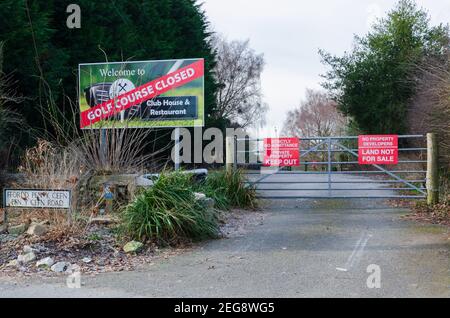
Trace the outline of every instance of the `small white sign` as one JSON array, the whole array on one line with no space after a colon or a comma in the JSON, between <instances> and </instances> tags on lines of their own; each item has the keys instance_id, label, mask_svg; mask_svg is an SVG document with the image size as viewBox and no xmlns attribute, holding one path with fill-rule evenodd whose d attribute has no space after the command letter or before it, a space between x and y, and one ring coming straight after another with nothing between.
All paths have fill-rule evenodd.
<instances>
[{"instance_id":1,"label":"small white sign","mask_svg":"<svg viewBox=\"0 0 450 318\"><path fill-rule=\"evenodd\" d=\"M30 208L47 208L70 209L71 197L71 190L57 190L35 189L4 189L5 199L5 207Z\"/></svg>"}]
</instances>

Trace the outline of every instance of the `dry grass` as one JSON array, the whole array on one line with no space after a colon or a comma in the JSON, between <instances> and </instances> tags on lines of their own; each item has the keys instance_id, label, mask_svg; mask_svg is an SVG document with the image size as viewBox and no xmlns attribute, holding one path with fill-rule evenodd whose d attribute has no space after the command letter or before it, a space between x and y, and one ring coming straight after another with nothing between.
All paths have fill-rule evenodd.
<instances>
[{"instance_id":1,"label":"dry grass","mask_svg":"<svg viewBox=\"0 0 450 318\"><path fill-rule=\"evenodd\" d=\"M417 87L417 91L411 102L409 113L408 121L411 133L421 133L434 132L438 135L441 172L441 185L440 190L445 201L450 191L449 183L450 181L450 53L448 53L446 60L438 59L430 59L417 66L417 72L412 80Z\"/></svg>"},{"instance_id":2,"label":"dry grass","mask_svg":"<svg viewBox=\"0 0 450 318\"><path fill-rule=\"evenodd\" d=\"M62 189L71 189L74 208L68 218L66 210L29 209L21 211L17 210L11 221L15 223L25 223L34 218L39 221L50 220L52 233L55 238L65 234L81 233L87 229L87 221L96 211L101 193L91 192L89 185L90 179L96 175L122 174L129 173L148 172L147 164L156 155L172 145L168 144L165 148L155 152L148 153L149 145L165 135L160 133L159 137L150 138L151 129L126 129L116 128L104 130L94 129L78 130L75 124L71 124L60 116L54 116L55 110L52 115L45 113L52 127L46 134L41 134L35 146L26 150L19 168L24 177L13 186L27 188ZM76 109L72 108L75 116ZM54 131L51 136L49 131Z\"/></svg>"},{"instance_id":3,"label":"dry grass","mask_svg":"<svg viewBox=\"0 0 450 318\"><path fill-rule=\"evenodd\" d=\"M42 221L46 220L50 221L50 231L42 240L84 232L89 218L92 214L101 194L90 190L89 183L92 176L99 175L150 172L149 165L155 170L167 164L166 160L154 165L154 157L172 146L169 142L161 149L155 151L153 145L160 139L171 133L167 129L155 134L155 129L127 128L127 121L119 123L126 128L113 127L108 129L79 129L79 113L78 104L66 99L62 105L56 105L50 87L43 77L39 77L42 94L37 107L44 122L43 130L29 129L29 134L36 138L36 145L25 150L18 170L24 176L7 185L12 187L54 189L72 189L72 199L75 203L70 215L64 210L29 209L23 210L15 209L8 212L11 224L28 223L32 220ZM5 134L4 124L16 124L20 123L12 112L7 112L3 106L5 102L17 102L21 100L11 88L13 83L1 71L2 43L0 42L0 170L2 160L10 149L2 144ZM13 144L12 137L7 136L6 141L8 145ZM17 136L17 130L13 130L12 136Z\"/></svg>"},{"instance_id":4,"label":"dry grass","mask_svg":"<svg viewBox=\"0 0 450 318\"><path fill-rule=\"evenodd\" d=\"M435 224L440 224L450 226L450 202L448 201L446 202L440 203L433 206L429 206L424 202L417 203L412 209L413 209L414 214L409 216L417 220Z\"/></svg>"},{"instance_id":5,"label":"dry grass","mask_svg":"<svg viewBox=\"0 0 450 318\"><path fill-rule=\"evenodd\" d=\"M70 147L60 147L45 140L39 139L36 146L27 149L23 158L22 165L18 167L18 171L25 174L25 186L33 188L38 188L42 187L51 189L54 188L73 189L82 174L87 170L82 161L78 152L74 149Z\"/></svg>"}]
</instances>

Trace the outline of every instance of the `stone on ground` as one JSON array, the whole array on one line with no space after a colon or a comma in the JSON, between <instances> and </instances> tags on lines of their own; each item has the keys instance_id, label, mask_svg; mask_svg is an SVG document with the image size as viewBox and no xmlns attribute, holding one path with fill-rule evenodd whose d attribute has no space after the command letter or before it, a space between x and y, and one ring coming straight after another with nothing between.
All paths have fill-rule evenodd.
<instances>
[{"instance_id":1,"label":"stone on ground","mask_svg":"<svg viewBox=\"0 0 450 318\"><path fill-rule=\"evenodd\" d=\"M88 263L92 262L92 259L88 257L84 257L82 260L83 263Z\"/></svg>"},{"instance_id":2,"label":"stone on ground","mask_svg":"<svg viewBox=\"0 0 450 318\"><path fill-rule=\"evenodd\" d=\"M28 229L26 233L32 235L41 236L48 232L48 228L46 225L38 223L32 223Z\"/></svg>"},{"instance_id":3,"label":"stone on ground","mask_svg":"<svg viewBox=\"0 0 450 318\"><path fill-rule=\"evenodd\" d=\"M135 178L136 186L138 186L146 188L150 187L154 185L154 181L149 179L142 176L139 176Z\"/></svg>"},{"instance_id":4,"label":"stone on ground","mask_svg":"<svg viewBox=\"0 0 450 318\"><path fill-rule=\"evenodd\" d=\"M36 255L33 252L29 252L29 253L19 255L17 259L18 262L21 263L25 264L35 260L36 259Z\"/></svg>"},{"instance_id":5,"label":"stone on ground","mask_svg":"<svg viewBox=\"0 0 450 318\"><path fill-rule=\"evenodd\" d=\"M194 192L195 200L199 201L202 205L209 209L212 208L214 208L215 203L214 199L207 197L204 193Z\"/></svg>"},{"instance_id":6,"label":"stone on ground","mask_svg":"<svg viewBox=\"0 0 450 318\"><path fill-rule=\"evenodd\" d=\"M49 268L54 264L54 260L51 257L47 257L42 259L38 261L37 260L36 267L43 268Z\"/></svg>"},{"instance_id":7,"label":"stone on ground","mask_svg":"<svg viewBox=\"0 0 450 318\"><path fill-rule=\"evenodd\" d=\"M20 235L24 233L27 229L27 224L23 223L15 226L10 226L8 229L8 233L14 235Z\"/></svg>"},{"instance_id":8,"label":"stone on ground","mask_svg":"<svg viewBox=\"0 0 450 318\"><path fill-rule=\"evenodd\" d=\"M27 253L35 252L36 250L30 246L29 245L25 245L22 250L24 250L22 251L26 254Z\"/></svg>"},{"instance_id":9,"label":"stone on ground","mask_svg":"<svg viewBox=\"0 0 450 318\"><path fill-rule=\"evenodd\" d=\"M14 260L9 261L6 266L7 267L18 267L19 265L19 264L18 260L14 259Z\"/></svg>"},{"instance_id":10,"label":"stone on ground","mask_svg":"<svg viewBox=\"0 0 450 318\"><path fill-rule=\"evenodd\" d=\"M140 242L136 241L129 241L123 248L124 252L129 253L134 253L138 252L143 248L144 244Z\"/></svg>"},{"instance_id":11,"label":"stone on ground","mask_svg":"<svg viewBox=\"0 0 450 318\"><path fill-rule=\"evenodd\" d=\"M111 216L105 215L104 216L100 216L96 217L90 219L89 223L92 224L102 224L106 225L116 223L120 222L119 221L118 219Z\"/></svg>"},{"instance_id":12,"label":"stone on ground","mask_svg":"<svg viewBox=\"0 0 450 318\"><path fill-rule=\"evenodd\" d=\"M58 262L51 266L51 270L58 273L64 272L70 265L70 263L64 262Z\"/></svg>"},{"instance_id":13,"label":"stone on ground","mask_svg":"<svg viewBox=\"0 0 450 318\"><path fill-rule=\"evenodd\" d=\"M195 200L204 200L206 199L206 195L204 193L194 192Z\"/></svg>"},{"instance_id":14,"label":"stone on ground","mask_svg":"<svg viewBox=\"0 0 450 318\"><path fill-rule=\"evenodd\" d=\"M206 208L210 209L214 208L215 203L214 199L208 197L203 200L201 200L201 202Z\"/></svg>"}]
</instances>

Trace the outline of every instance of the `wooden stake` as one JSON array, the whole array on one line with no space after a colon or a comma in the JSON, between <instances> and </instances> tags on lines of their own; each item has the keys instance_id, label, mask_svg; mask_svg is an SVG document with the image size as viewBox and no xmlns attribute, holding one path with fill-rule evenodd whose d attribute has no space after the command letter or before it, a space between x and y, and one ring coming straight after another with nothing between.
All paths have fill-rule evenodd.
<instances>
[{"instance_id":1,"label":"wooden stake","mask_svg":"<svg viewBox=\"0 0 450 318\"><path fill-rule=\"evenodd\" d=\"M432 205L439 203L439 185L438 148L437 136L433 133L427 133L427 175L426 179L427 197L427 204Z\"/></svg>"}]
</instances>

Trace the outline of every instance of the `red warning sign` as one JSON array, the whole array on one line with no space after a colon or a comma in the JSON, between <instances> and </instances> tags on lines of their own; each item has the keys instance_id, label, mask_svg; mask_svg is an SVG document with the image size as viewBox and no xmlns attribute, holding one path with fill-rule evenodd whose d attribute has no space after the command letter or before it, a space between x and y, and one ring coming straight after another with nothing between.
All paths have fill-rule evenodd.
<instances>
[{"instance_id":1,"label":"red warning sign","mask_svg":"<svg viewBox=\"0 0 450 318\"><path fill-rule=\"evenodd\" d=\"M294 137L285 137L281 138L264 138L264 157L263 166L299 166L300 162L299 147L299 139Z\"/></svg>"},{"instance_id":2,"label":"red warning sign","mask_svg":"<svg viewBox=\"0 0 450 318\"><path fill-rule=\"evenodd\" d=\"M398 135L359 135L358 138L358 158L359 164L398 164Z\"/></svg>"}]
</instances>

